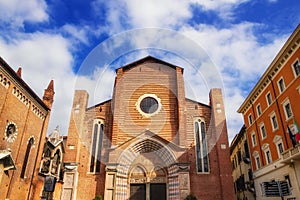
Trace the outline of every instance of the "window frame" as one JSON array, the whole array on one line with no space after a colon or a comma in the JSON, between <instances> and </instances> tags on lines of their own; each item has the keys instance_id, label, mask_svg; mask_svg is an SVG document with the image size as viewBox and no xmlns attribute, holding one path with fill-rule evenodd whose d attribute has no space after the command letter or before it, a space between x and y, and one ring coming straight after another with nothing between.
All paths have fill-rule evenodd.
<instances>
[{"instance_id":1,"label":"window frame","mask_svg":"<svg viewBox=\"0 0 300 200\"><path fill-rule=\"evenodd\" d=\"M291 64L292 70L294 74L295 78L299 76L300 74L300 62L298 58L293 62L292 66Z\"/></svg>"},{"instance_id":2,"label":"window frame","mask_svg":"<svg viewBox=\"0 0 300 200\"><path fill-rule=\"evenodd\" d=\"M101 158L103 145L104 129L104 121L101 119L95 119L93 123L92 135L91 140L90 158L89 167L89 173L94 173L92 174L100 173L101 163ZM96 129L97 127L97 131Z\"/></svg>"},{"instance_id":3,"label":"window frame","mask_svg":"<svg viewBox=\"0 0 300 200\"><path fill-rule=\"evenodd\" d=\"M284 151L284 147L282 142L278 142L276 146L279 154L280 156ZM281 149L280 147L281 145ZM280 145L280 146L279 147L279 145Z\"/></svg>"},{"instance_id":4,"label":"window frame","mask_svg":"<svg viewBox=\"0 0 300 200\"><path fill-rule=\"evenodd\" d=\"M282 136L278 135L276 135L273 140L273 142L276 146L277 154L278 154L278 158L280 158L282 153L285 151L284 146L282 139ZM281 144L282 148L282 152L280 151L279 144Z\"/></svg>"},{"instance_id":5,"label":"window frame","mask_svg":"<svg viewBox=\"0 0 300 200\"><path fill-rule=\"evenodd\" d=\"M260 131L262 140L266 138L267 136L266 128L265 127L264 123L262 123L258 126L260 127Z\"/></svg>"},{"instance_id":6,"label":"window frame","mask_svg":"<svg viewBox=\"0 0 300 200\"><path fill-rule=\"evenodd\" d=\"M51 174L56 175L58 176L60 173L61 166L62 162L62 154L61 149L57 149L54 154L53 161L52 159L51 166ZM57 154L57 159L55 164L54 159L54 158ZM54 167L55 171L55 172L52 171Z\"/></svg>"},{"instance_id":7,"label":"window frame","mask_svg":"<svg viewBox=\"0 0 300 200\"><path fill-rule=\"evenodd\" d=\"M266 101L268 106L270 106L272 103L272 96L270 92L269 91L266 95Z\"/></svg>"},{"instance_id":8,"label":"window frame","mask_svg":"<svg viewBox=\"0 0 300 200\"><path fill-rule=\"evenodd\" d=\"M292 186L289 174L285 174L287 175L284 175L284 181L285 179L288 183L291 189L292 187Z\"/></svg>"},{"instance_id":9,"label":"window frame","mask_svg":"<svg viewBox=\"0 0 300 200\"><path fill-rule=\"evenodd\" d=\"M255 132L254 131L251 133L251 137L252 147L258 146L257 145L257 141Z\"/></svg>"},{"instance_id":10,"label":"window frame","mask_svg":"<svg viewBox=\"0 0 300 200\"><path fill-rule=\"evenodd\" d=\"M265 161L266 159L266 164L268 165L272 163L273 163L272 154L268 143L266 143L262 146L262 150L264 151Z\"/></svg>"},{"instance_id":11,"label":"window frame","mask_svg":"<svg viewBox=\"0 0 300 200\"><path fill-rule=\"evenodd\" d=\"M282 104L286 119L287 120L291 119L293 117L293 113L291 104L289 100L290 99L285 99L287 100L284 100ZM287 111L286 106L289 105L290 112Z\"/></svg>"},{"instance_id":12,"label":"window frame","mask_svg":"<svg viewBox=\"0 0 300 200\"><path fill-rule=\"evenodd\" d=\"M278 89L281 95L282 91L283 93L286 88L285 83L283 77L280 77L278 81L277 80Z\"/></svg>"},{"instance_id":13,"label":"window frame","mask_svg":"<svg viewBox=\"0 0 300 200\"><path fill-rule=\"evenodd\" d=\"M210 173L209 155L208 148L207 139L206 124L203 118L196 118L193 123L194 127L195 146L196 166L196 172L200 174ZM196 128L196 127L198 128L198 133ZM201 166L198 165L201 164ZM199 152L198 150L199 147Z\"/></svg>"},{"instance_id":14,"label":"window frame","mask_svg":"<svg viewBox=\"0 0 300 200\"><path fill-rule=\"evenodd\" d=\"M35 138L33 137L29 137L27 141L27 145L24 158L23 163L21 170L20 177L22 179L27 178L26 176L27 166L28 168L28 163L31 151L31 150L34 146L35 142Z\"/></svg>"},{"instance_id":15,"label":"window frame","mask_svg":"<svg viewBox=\"0 0 300 200\"><path fill-rule=\"evenodd\" d=\"M161 99L155 94L144 94L140 96L135 104L137 111L144 117L149 118L159 113L162 108ZM146 98L150 98L156 101L157 105L156 103L157 109L156 107L155 111L147 113L148 112L143 111L142 106L141 108L141 104Z\"/></svg>"},{"instance_id":16,"label":"window frame","mask_svg":"<svg viewBox=\"0 0 300 200\"><path fill-rule=\"evenodd\" d=\"M257 115L260 116L261 116L262 113L261 106L259 103L256 107Z\"/></svg>"},{"instance_id":17,"label":"window frame","mask_svg":"<svg viewBox=\"0 0 300 200\"><path fill-rule=\"evenodd\" d=\"M253 123L252 114L251 112L248 116L248 121L249 125L252 125Z\"/></svg>"},{"instance_id":18,"label":"window frame","mask_svg":"<svg viewBox=\"0 0 300 200\"><path fill-rule=\"evenodd\" d=\"M272 162L272 158L270 149L269 149L265 150L266 163L269 164L273 163Z\"/></svg>"},{"instance_id":19,"label":"window frame","mask_svg":"<svg viewBox=\"0 0 300 200\"><path fill-rule=\"evenodd\" d=\"M276 114L276 112L275 111L271 112L272 113L268 116L270 116L270 120L272 127L272 131L275 131L279 129L279 126ZM273 119L275 116L275 120L276 122L275 124ZM275 126L276 123L276 128Z\"/></svg>"},{"instance_id":20,"label":"window frame","mask_svg":"<svg viewBox=\"0 0 300 200\"><path fill-rule=\"evenodd\" d=\"M256 169L257 170L258 170L262 167L261 164L260 157L258 151L254 151L253 155L255 163Z\"/></svg>"}]
</instances>

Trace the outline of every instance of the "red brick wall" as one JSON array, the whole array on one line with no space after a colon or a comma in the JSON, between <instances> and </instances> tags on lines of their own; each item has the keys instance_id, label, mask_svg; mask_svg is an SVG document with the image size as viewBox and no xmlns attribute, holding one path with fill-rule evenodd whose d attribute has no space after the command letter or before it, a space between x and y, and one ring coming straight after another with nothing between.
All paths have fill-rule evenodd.
<instances>
[{"instance_id":1,"label":"red brick wall","mask_svg":"<svg viewBox=\"0 0 300 200\"><path fill-rule=\"evenodd\" d=\"M114 117L113 132L114 134L112 139L114 144L120 144L148 129L153 132L168 140L172 140L174 136L174 132L178 129L177 93L176 70L168 66L155 63L145 63L129 69L122 73L118 73L115 88L113 104L114 109L113 111ZM144 94L156 94L161 100L162 108L160 112L150 119L142 116L137 110L135 105L139 97ZM120 71L124 70L124 67L117 70Z\"/></svg>"},{"instance_id":2,"label":"red brick wall","mask_svg":"<svg viewBox=\"0 0 300 200\"><path fill-rule=\"evenodd\" d=\"M76 91L72 113L74 117L74 110L77 104L80 104L78 114L82 124L79 128L82 134L78 134L74 123L74 119L71 118L65 159L66 162L79 162L78 166L79 178L77 191L85 191L83 192L77 192L77 199L91 199L100 193L103 197L105 185L105 164L110 161L107 149L112 141L114 145L120 145L148 129L164 139L186 148L186 152L178 158L177 162L190 163L190 180L191 186L190 191L200 199L233 199L233 185L229 155L229 150L222 94L220 90L213 90L211 96L211 105L205 105L191 100L187 100L184 96L184 86L181 68L172 67L156 63L146 62L130 68L121 68L117 70L113 100L102 103L86 110L85 104L78 101L87 95ZM206 174L197 173L196 166L194 126L194 121L196 117L204 117L206 123L209 154L209 160L210 172ZM94 119L103 119L105 126L105 133L107 137L103 142L103 148L102 153L104 165L101 165L100 174L93 174L89 173L90 160L90 152ZM139 97L144 94L156 94L161 99L162 109L157 115L152 118L143 117L138 111L136 107L136 103ZM75 145L73 150L68 149L68 145ZM220 105L222 110L221 115L217 111ZM225 145L225 149L221 149L221 145Z\"/></svg>"},{"instance_id":3,"label":"red brick wall","mask_svg":"<svg viewBox=\"0 0 300 200\"><path fill-rule=\"evenodd\" d=\"M0 199L10 198L11 199L27 199L27 197L39 196L40 192L34 189L39 187L39 185L43 184L43 180L41 180L37 177L33 180L33 174L38 171L40 158L42 149L39 147L43 145L47 129L50 111L44 107L46 105L41 105L40 100L35 99L38 97L30 95L30 93L23 84L24 83L14 78L17 74L12 74L6 70L7 68L0 65L0 74L8 79L11 85L7 89L0 83L0 90L1 94L0 101L0 130L1 134L0 147L1 150L6 149L10 149L12 153L12 157L15 163L17 169L9 171L9 176L4 175L0 187ZM12 121L17 127L17 131L18 133L16 139L11 143L7 142L4 135L6 126ZM23 178L20 177L28 142L31 137L34 138L34 144L31 148L25 173ZM37 107L39 109L33 112L33 106ZM37 111L42 112L42 117L39 112Z\"/></svg>"}]
</instances>

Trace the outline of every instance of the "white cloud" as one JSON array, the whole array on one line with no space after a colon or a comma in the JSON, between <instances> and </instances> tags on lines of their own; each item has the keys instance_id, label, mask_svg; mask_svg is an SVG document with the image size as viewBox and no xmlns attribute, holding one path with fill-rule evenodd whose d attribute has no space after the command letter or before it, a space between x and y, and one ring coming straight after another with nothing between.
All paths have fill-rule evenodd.
<instances>
[{"instance_id":1,"label":"white cloud","mask_svg":"<svg viewBox=\"0 0 300 200\"><path fill-rule=\"evenodd\" d=\"M221 18L227 20L233 18L234 14L233 9L250 0L218 0L214 1L208 0L209 1L197 0L186 1L178 0L163 0L165 1L155 0L142 1L136 0L129 0L125 1L121 0L105 2L102 0L95 0L92 4L95 13L100 12L102 7L106 5L106 15L108 24L107 29L108 32L113 33L119 32L125 29L132 28L157 27L172 28L177 28L184 25L187 21L193 17L193 15L197 15L200 13L193 13L193 8L200 8L197 12L213 11Z\"/></svg>"},{"instance_id":2,"label":"white cloud","mask_svg":"<svg viewBox=\"0 0 300 200\"><path fill-rule=\"evenodd\" d=\"M48 20L48 15L46 11L47 7L46 1L42 0L25 0L27 1L19 0L0 0L0 6L1 10L0 15L0 21L4 22L8 24L14 28L23 27L24 22L42 22Z\"/></svg>"},{"instance_id":3,"label":"white cloud","mask_svg":"<svg viewBox=\"0 0 300 200\"><path fill-rule=\"evenodd\" d=\"M89 94L89 99L88 106L93 106L104 101L112 98L112 93L114 82L115 76L115 72L112 68L106 67L96 67L94 70L92 75L88 76L82 76L84 75L77 76L75 85L76 89L86 90Z\"/></svg>"},{"instance_id":4,"label":"white cloud","mask_svg":"<svg viewBox=\"0 0 300 200\"><path fill-rule=\"evenodd\" d=\"M112 69L96 67L90 76L76 76L72 70L75 56L71 54L78 44L89 44L89 34L100 35L105 31L110 34L121 32L129 28L160 27L175 29L202 47L213 61L213 65L207 61L202 63L204 78L211 77L215 72L220 74L225 87L225 107L230 139L239 131L243 123L242 116L235 112L245 97L245 86L260 76L270 63L275 55L279 50L286 38L285 36L276 36L268 41L273 41L266 44L260 44L254 32L257 24L247 23L242 23L219 29L213 26L199 24L193 27L185 23L198 13L192 13L194 7L200 7L199 12L213 11L218 15L227 19L234 17L233 9L250 0L217 0L211 1L193 0L189 1L173 0L160 1L156 0L146 1L130 0L126 1L118 0L114 1L96 0L92 6L95 12L101 12L100 6L105 6L106 12L106 21L98 24L105 24L105 27L99 25L99 30L94 30L90 27L81 25L64 25L56 30L60 35L41 33L26 34L17 32L8 36L2 35L2 37L10 37L9 43L0 37L0 54L15 70L20 64L23 68L23 78L41 97L51 78L55 80L55 100L52 115L48 132L60 125L62 134L67 133L74 88L79 88L76 84L80 83L80 89L86 89L90 94L90 106L110 98L115 74ZM47 6L45 1L32 0L26 1L11 0L11 1L0 0L0 21L10 25L14 28L22 28L25 22L38 23L48 21ZM192 63L203 59L203 52L193 52L193 48L181 38L170 35L154 35L149 29L145 32L140 31L139 35L132 36L131 47L146 47L155 43L164 50L179 48L184 54L179 55L177 51L169 52L182 57L178 59L168 56L161 58L171 63L183 63L182 59L189 58L184 61ZM202 102L207 103L207 95L199 96L194 88L201 88L206 91L207 83L198 80L199 76L192 71L188 71L185 64L185 75L187 92ZM116 59L123 54L113 52L124 43L116 37L114 45L107 49L108 60ZM68 35L64 39L61 35ZM145 51L139 55L145 55ZM100 59L106 60L105 56Z\"/></svg>"},{"instance_id":5,"label":"white cloud","mask_svg":"<svg viewBox=\"0 0 300 200\"><path fill-rule=\"evenodd\" d=\"M247 85L260 77L271 62L283 44L286 39L286 36L278 36L278 38L273 38L273 42L268 44L260 44L257 37L253 34L256 27L256 24L246 23L242 23L228 28L218 29L215 27L207 25L200 25L197 27L191 27L187 26L182 28L182 32L203 47L217 68L221 75L224 83L225 92L224 96L226 113L228 126L229 138L232 139L242 126L243 122L242 115L237 112L238 108L242 103L247 94L252 88L246 88Z\"/></svg>"},{"instance_id":6,"label":"white cloud","mask_svg":"<svg viewBox=\"0 0 300 200\"><path fill-rule=\"evenodd\" d=\"M189 8L190 6L188 1L175 0L163 0L165 1L157 0L146 1L132 0L126 1L127 12L128 18L132 27L168 27L179 26L186 19L191 18L192 14Z\"/></svg>"},{"instance_id":7,"label":"white cloud","mask_svg":"<svg viewBox=\"0 0 300 200\"><path fill-rule=\"evenodd\" d=\"M241 4L246 2L250 0L211 0L207 1L199 0L191 0L191 2L197 4L203 8L205 10L210 10L219 11L219 12L223 10L230 10Z\"/></svg>"},{"instance_id":8,"label":"white cloud","mask_svg":"<svg viewBox=\"0 0 300 200\"><path fill-rule=\"evenodd\" d=\"M97 0L92 3L92 7L95 13L101 12L101 9L104 5L106 8L106 20L108 23L106 30L111 33L117 33L126 29L131 28L158 27L172 27L181 25L185 20L190 18L192 15L190 8L190 4L188 1L174 0L166 0L162 1L158 0L150 0L146 1L132 0L122 1L124 0L109 1Z\"/></svg>"},{"instance_id":9,"label":"white cloud","mask_svg":"<svg viewBox=\"0 0 300 200\"><path fill-rule=\"evenodd\" d=\"M62 134L66 134L68 129L67 128L69 120L65 121L64 119L69 119L71 108L73 93L75 85L75 75L72 70L73 59L69 49L69 42L59 35L54 35L37 33L35 34L28 34L26 38L25 37L19 38L15 38L10 44L0 39L0 55L15 71L20 66L22 66L22 79L37 93L40 98L42 98L43 94L51 79L54 79L55 94L54 101L48 132L53 130L58 124Z\"/></svg>"},{"instance_id":10,"label":"white cloud","mask_svg":"<svg viewBox=\"0 0 300 200\"><path fill-rule=\"evenodd\" d=\"M233 12L235 8L244 3L250 1L248 0L209 0L205 1L201 0L193 0L190 2L192 2L196 5L201 7L203 11L214 11L219 17L224 19L227 20L234 18L234 12Z\"/></svg>"},{"instance_id":11,"label":"white cloud","mask_svg":"<svg viewBox=\"0 0 300 200\"><path fill-rule=\"evenodd\" d=\"M69 24L67 24L62 27L62 30L80 42L80 43L87 44L89 43L88 35L88 31L89 27L82 27L76 26Z\"/></svg>"}]
</instances>

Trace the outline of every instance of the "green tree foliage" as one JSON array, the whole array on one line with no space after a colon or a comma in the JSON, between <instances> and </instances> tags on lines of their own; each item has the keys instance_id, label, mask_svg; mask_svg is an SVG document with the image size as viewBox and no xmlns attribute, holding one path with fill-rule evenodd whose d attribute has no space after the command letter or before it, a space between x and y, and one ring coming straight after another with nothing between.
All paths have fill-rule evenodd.
<instances>
[{"instance_id":1,"label":"green tree foliage","mask_svg":"<svg viewBox=\"0 0 300 200\"><path fill-rule=\"evenodd\" d=\"M189 194L184 200L197 200L197 199L193 194Z\"/></svg>"},{"instance_id":2,"label":"green tree foliage","mask_svg":"<svg viewBox=\"0 0 300 200\"><path fill-rule=\"evenodd\" d=\"M93 200L103 200L102 196L101 195L97 195Z\"/></svg>"}]
</instances>

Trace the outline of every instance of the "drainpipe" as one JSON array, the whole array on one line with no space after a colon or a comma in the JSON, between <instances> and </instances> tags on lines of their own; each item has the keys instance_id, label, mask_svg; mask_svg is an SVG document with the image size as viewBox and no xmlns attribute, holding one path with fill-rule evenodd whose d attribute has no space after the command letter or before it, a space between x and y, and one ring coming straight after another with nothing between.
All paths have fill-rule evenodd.
<instances>
[{"instance_id":1,"label":"drainpipe","mask_svg":"<svg viewBox=\"0 0 300 200\"><path fill-rule=\"evenodd\" d=\"M253 120L254 120L256 131L258 134L257 133L258 138L257 136L258 140L259 150L262 163L262 166L261 167L265 165L262 152L261 148L260 139L258 127L256 119L255 111L253 105L252 100L250 100L252 110L254 118Z\"/></svg>"},{"instance_id":2,"label":"drainpipe","mask_svg":"<svg viewBox=\"0 0 300 200\"><path fill-rule=\"evenodd\" d=\"M45 122L47 119L49 114L49 110L46 115L42 125L41 134L39 139L37 151L37 155L35 159L33 172L31 176L30 185L28 193L27 199L30 199L31 190L32 188L32 184L35 173L37 163L38 159L38 157L41 145L42 137L45 127Z\"/></svg>"},{"instance_id":3,"label":"drainpipe","mask_svg":"<svg viewBox=\"0 0 300 200\"><path fill-rule=\"evenodd\" d=\"M279 104L277 98L277 96L275 90L274 84L270 75L268 77L271 83L271 85L272 87L275 100L279 115L280 121L282 126L285 140L287 148L288 150L289 148L289 147L285 131L283 130L285 130L283 121L282 116L280 110Z\"/></svg>"}]
</instances>

